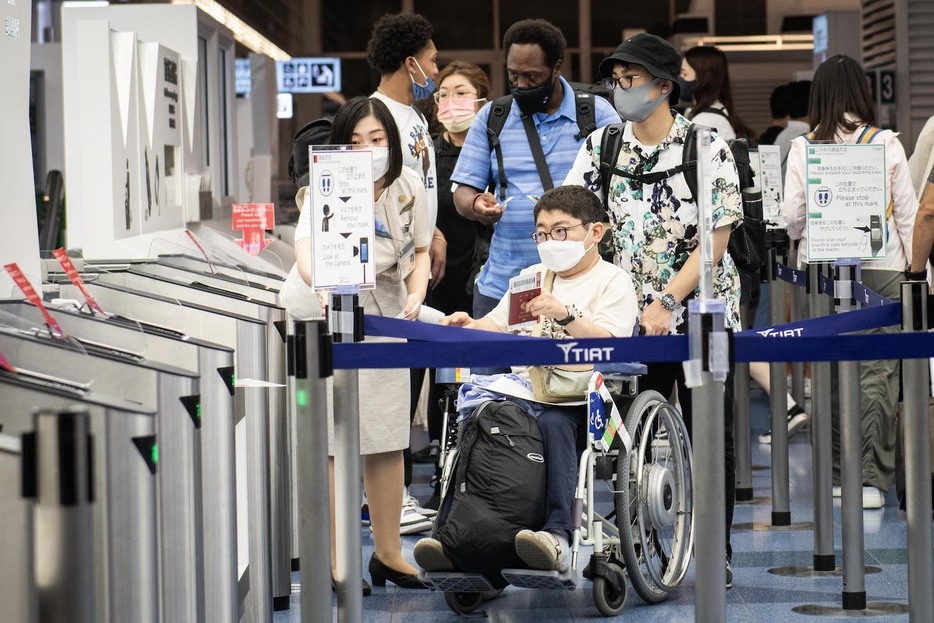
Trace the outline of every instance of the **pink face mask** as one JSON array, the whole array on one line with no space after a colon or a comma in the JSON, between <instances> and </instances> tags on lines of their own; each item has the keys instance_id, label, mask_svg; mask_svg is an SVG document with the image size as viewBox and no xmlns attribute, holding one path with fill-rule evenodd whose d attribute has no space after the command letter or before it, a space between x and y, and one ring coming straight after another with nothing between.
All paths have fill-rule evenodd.
<instances>
[{"instance_id":1,"label":"pink face mask","mask_svg":"<svg viewBox=\"0 0 934 623\"><path fill-rule=\"evenodd\" d=\"M470 98L464 98L448 97L441 100L438 105L438 111L437 118L449 132L459 133L468 129L476 114L476 108L475 103L483 100L477 100Z\"/></svg>"}]
</instances>

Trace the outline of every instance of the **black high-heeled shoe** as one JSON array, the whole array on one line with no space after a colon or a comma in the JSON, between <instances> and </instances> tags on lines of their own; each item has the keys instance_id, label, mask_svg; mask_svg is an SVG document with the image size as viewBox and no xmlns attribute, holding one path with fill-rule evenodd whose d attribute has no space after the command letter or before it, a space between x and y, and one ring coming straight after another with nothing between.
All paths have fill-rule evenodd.
<instances>
[{"instance_id":1,"label":"black high-heeled shoe","mask_svg":"<svg viewBox=\"0 0 934 623\"><path fill-rule=\"evenodd\" d=\"M387 580L404 589L427 589L428 587L419 580L417 575L413 574L406 574L395 570L387 566L379 560L374 552L369 561L368 567L373 585L378 586L385 586Z\"/></svg>"},{"instance_id":2,"label":"black high-heeled shoe","mask_svg":"<svg viewBox=\"0 0 934 623\"><path fill-rule=\"evenodd\" d=\"M367 596L371 595L372 591L370 586L365 579L362 579L362 595ZM336 592L336 582L332 576L331 581L332 592Z\"/></svg>"}]
</instances>

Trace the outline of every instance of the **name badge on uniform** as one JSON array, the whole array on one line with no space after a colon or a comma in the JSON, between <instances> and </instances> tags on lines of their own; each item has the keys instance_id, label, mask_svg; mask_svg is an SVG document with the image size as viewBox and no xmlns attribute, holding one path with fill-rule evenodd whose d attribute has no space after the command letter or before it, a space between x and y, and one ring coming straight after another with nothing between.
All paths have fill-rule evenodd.
<instances>
[{"instance_id":1,"label":"name badge on uniform","mask_svg":"<svg viewBox=\"0 0 934 623\"><path fill-rule=\"evenodd\" d=\"M410 239L402 248L399 254L397 261L399 271L403 278L409 274L415 268L415 243L414 239Z\"/></svg>"}]
</instances>

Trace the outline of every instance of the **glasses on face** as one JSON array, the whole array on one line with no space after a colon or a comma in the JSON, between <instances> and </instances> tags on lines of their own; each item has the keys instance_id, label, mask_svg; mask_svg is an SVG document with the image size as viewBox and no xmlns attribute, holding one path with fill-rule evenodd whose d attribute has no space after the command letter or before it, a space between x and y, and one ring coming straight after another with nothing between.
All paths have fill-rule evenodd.
<instances>
[{"instance_id":1,"label":"glasses on face","mask_svg":"<svg viewBox=\"0 0 934 623\"><path fill-rule=\"evenodd\" d=\"M626 74L621 76L613 76L609 78L605 78L602 82L604 87L610 90L617 88L626 90L632 87L634 81L640 79L647 79L647 76L640 74Z\"/></svg>"},{"instance_id":2,"label":"glasses on face","mask_svg":"<svg viewBox=\"0 0 934 623\"><path fill-rule=\"evenodd\" d=\"M468 99L477 99L477 92L458 89L454 91L439 91L434 93L433 97L436 103L439 103L449 98Z\"/></svg>"},{"instance_id":3,"label":"glasses on face","mask_svg":"<svg viewBox=\"0 0 934 623\"><path fill-rule=\"evenodd\" d=\"M544 242L549 238L556 241L565 241L567 238L568 230L578 227L586 226L589 223L583 222L574 225L566 226L560 226L553 228L550 232L541 231L537 231L531 234L531 238L536 244L540 244Z\"/></svg>"}]
</instances>

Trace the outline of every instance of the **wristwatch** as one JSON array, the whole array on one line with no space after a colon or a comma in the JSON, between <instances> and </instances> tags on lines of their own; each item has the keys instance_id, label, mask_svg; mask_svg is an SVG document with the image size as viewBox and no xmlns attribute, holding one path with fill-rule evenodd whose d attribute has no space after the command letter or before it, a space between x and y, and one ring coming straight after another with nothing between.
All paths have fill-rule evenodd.
<instances>
[{"instance_id":1,"label":"wristwatch","mask_svg":"<svg viewBox=\"0 0 934 623\"><path fill-rule=\"evenodd\" d=\"M564 327L568 325L572 322L578 318L576 311L572 306L566 305L565 307L568 315L565 319L561 320L555 319L554 322L558 325Z\"/></svg>"},{"instance_id":2,"label":"wristwatch","mask_svg":"<svg viewBox=\"0 0 934 623\"><path fill-rule=\"evenodd\" d=\"M904 272L906 280L911 281L925 281L927 278L927 269L926 267L920 271L915 272L911 270L911 265L909 264L906 268Z\"/></svg>"},{"instance_id":3,"label":"wristwatch","mask_svg":"<svg viewBox=\"0 0 934 623\"><path fill-rule=\"evenodd\" d=\"M674 297L671 293L665 293L660 297L659 302L663 308L669 311L673 311L676 305L676 301Z\"/></svg>"}]
</instances>

